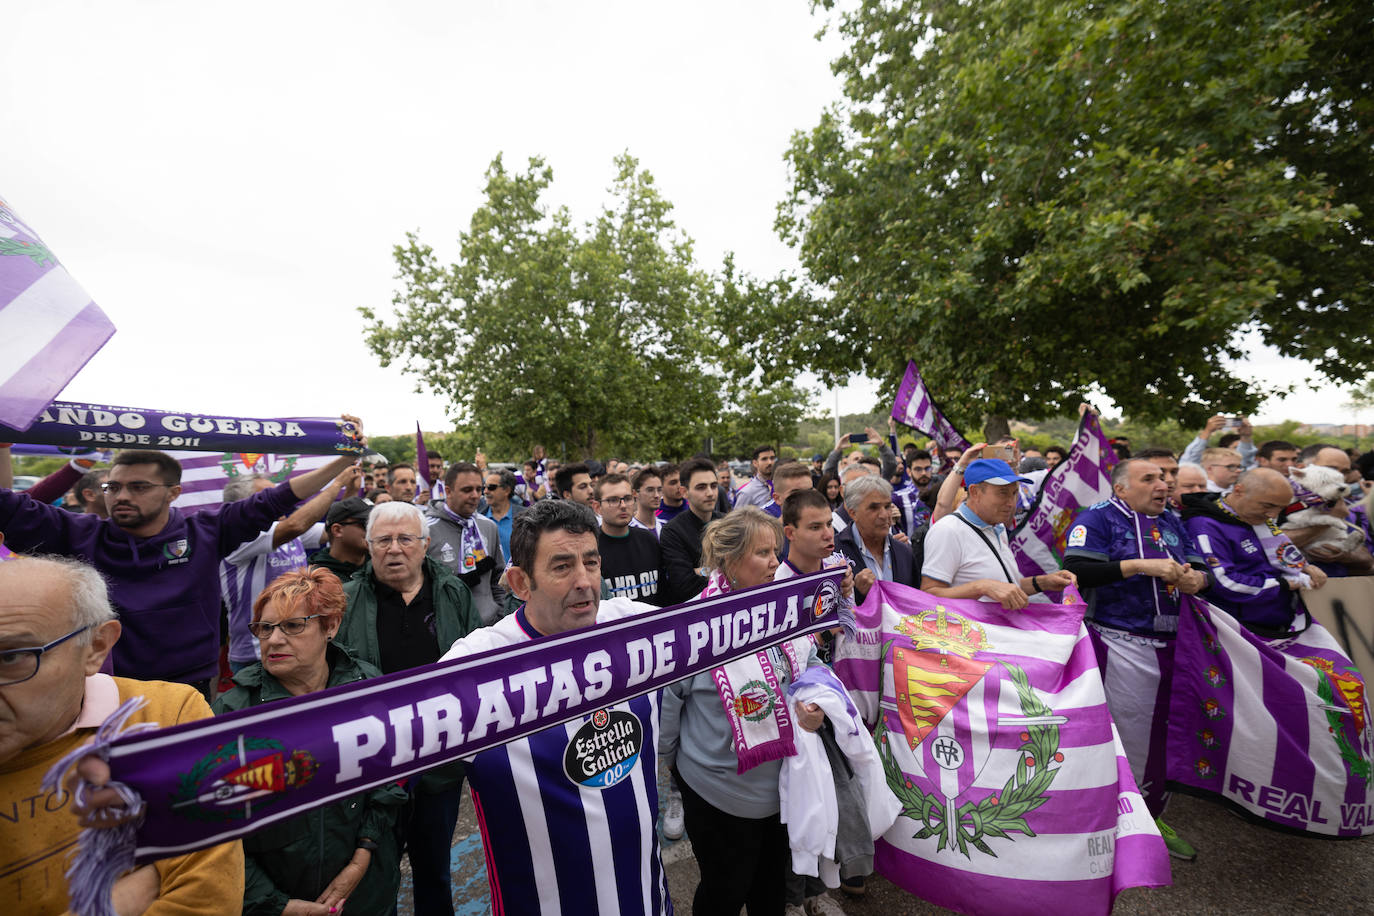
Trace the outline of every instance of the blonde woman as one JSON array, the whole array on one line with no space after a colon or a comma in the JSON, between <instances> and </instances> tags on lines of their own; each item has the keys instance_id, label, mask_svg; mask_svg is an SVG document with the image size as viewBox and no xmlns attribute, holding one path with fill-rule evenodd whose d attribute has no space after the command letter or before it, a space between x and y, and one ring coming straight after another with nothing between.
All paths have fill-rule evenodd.
<instances>
[{"instance_id":1,"label":"blonde woman","mask_svg":"<svg viewBox=\"0 0 1374 916\"><path fill-rule=\"evenodd\" d=\"M816 659L814 643L804 636L674 684L664 691L660 751L671 766L682 792L687 830L702 875L692 905L696 913L737 913L745 906L750 916L780 916L784 912L785 884L790 862L787 828L780 821L779 778L782 758L795 754L792 735L795 726L814 732L824 723L824 712L812 704L787 705L785 687ZM709 524L702 534L702 562L709 580L699 599L771 583L778 567L782 533L779 521L757 507L747 506Z\"/></svg>"}]
</instances>

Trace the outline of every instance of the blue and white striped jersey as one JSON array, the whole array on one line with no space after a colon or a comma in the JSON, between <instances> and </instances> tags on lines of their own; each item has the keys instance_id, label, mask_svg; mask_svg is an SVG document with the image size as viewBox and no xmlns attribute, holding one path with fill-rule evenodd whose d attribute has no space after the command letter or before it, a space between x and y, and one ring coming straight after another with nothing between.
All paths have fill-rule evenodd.
<instances>
[{"instance_id":1,"label":"blue and white striped jersey","mask_svg":"<svg viewBox=\"0 0 1374 916\"><path fill-rule=\"evenodd\" d=\"M659 805L656 775L660 694L655 692L476 755L468 764L467 772L483 840L494 914L533 914L598 913L607 916L655 916L672 913L656 830ZM444 658L454 658L537 638L521 610L456 642ZM656 609L625 599L605 599L599 604L598 623Z\"/></svg>"}]
</instances>

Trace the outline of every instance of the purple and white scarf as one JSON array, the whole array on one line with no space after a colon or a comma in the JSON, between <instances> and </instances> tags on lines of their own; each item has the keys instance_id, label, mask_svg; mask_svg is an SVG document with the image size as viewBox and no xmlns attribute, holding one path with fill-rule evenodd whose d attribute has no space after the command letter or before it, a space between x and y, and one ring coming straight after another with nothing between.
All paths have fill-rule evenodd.
<instances>
[{"instance_id":1,"label":"purple and white scarf","mask_svg":"<svg viewBox=\"0 0 1374 916\"><path fill-rule=\"evenodd\" d=\"M441 502L438 505L447 518L461 529L460 543L461 557L460 573L472 572L480 561L486 558L487 554L475 516L463 517L454 512L446 503Z\"/></svg>"},{"instance_id":2,"label":"purple and white scarf","mask_svg":"<svg viewBox=\"0 0 1374 916\"><path fill-rule=\"evenodd\" d=\"M792 718L772 654L766 649L712 670L712 675L733 734L733 742L738 760L737 773L743 773L762 763L795 755L796 749ZM802 673L810 648L809 639L787 640L779 645L794 678ZM731 591L730 582L720 570L714 570L698 599L722 595Z\"/></svg>"}]
</instances>

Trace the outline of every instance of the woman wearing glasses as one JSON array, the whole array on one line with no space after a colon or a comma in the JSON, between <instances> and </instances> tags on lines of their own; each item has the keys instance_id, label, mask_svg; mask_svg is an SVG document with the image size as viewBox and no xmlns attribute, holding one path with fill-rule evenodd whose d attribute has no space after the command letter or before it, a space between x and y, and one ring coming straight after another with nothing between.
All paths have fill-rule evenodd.
<instances>
[{"instance_id":1,"label":"woman wearing glasses","mask_svg":"<svg viewBox=\"0 0 1374 916\"><path fill-rule=\"evenodd\" d=\"M395 902L399 881L399 846L395 827L407 794L394 784L337 800L331 804L261 828L244 838L246 869L244 914L326 915L343 911L362 913L389 913ZM212 707L216 715L306 694L380 675L379 671L332 642L344 615L345 599L339 579L324 568L290 571L272 581L254 601L250 630L261 648L261 660L234 675L235 687L218 698ZM315 763L306 754L282 762L285 768L313 770Z\"/></svg>"}]
</instances>

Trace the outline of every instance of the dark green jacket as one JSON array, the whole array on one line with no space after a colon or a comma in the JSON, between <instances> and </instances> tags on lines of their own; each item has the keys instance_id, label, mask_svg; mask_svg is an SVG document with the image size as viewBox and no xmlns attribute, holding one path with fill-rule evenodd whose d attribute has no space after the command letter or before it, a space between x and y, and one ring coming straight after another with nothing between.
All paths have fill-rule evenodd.
<instances>
[{"instance_id":1,"label":"dark green jacket","mask_svg":"<svg viewBox=\"0 0 1374 916\"><path fill-rule=\"evenodd\" d=\"M344 619L336 639L354 655L380 669L381 663L377 627L376 577L369 562L343 585L347 603ZM424 566L431 582L435 621L435 632L441 656L459 639L482 626L482 621L473 606L469 590L458 578L439 562L426 556ZM420 794L432 794L461 785L465 771L460 760L423 773L415 790Z\"/></svg>"},{"instance_id":2,"label":"dark green jacket","mask_svg":"<svg viewBox=\"0 0 1374 916\"><path fill-rule=\"evenodd\" d=\"M363 567L333 557L327 547L318 550L308 558L309 565L322 567L335 574L342 582L347 583L352 576Z\"/></svg>"},{"instance_id":3,"label":"dark green jacket","mask_svg":"<svg viewBox=\"0 0 1374 916\"><path fill-rule=\"evenodd\" d=\"M347 910L359 913L389 913L395 902L399 883L399 843L395 825L407 799L406 791L393 783L335 801L330 804L263 827L244 837L245 865L244 916L279 916L291 898L315 901L355 854L358 839L369 839L378 844L365 875L348 898ZM234 675L235 687L216 698L212 710L220 714L289 698L291 694L257 662ZM329 688L381 675L375 667L355 658L332 643L325 650L330 669Z\"/></svg>"}]
</instances>

